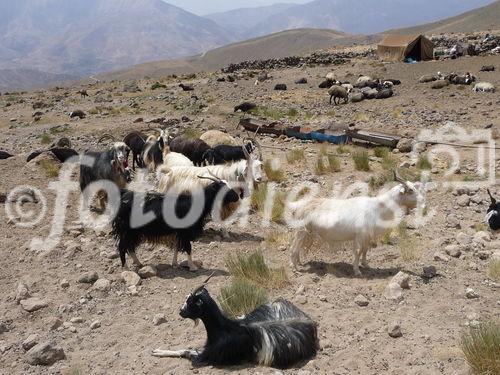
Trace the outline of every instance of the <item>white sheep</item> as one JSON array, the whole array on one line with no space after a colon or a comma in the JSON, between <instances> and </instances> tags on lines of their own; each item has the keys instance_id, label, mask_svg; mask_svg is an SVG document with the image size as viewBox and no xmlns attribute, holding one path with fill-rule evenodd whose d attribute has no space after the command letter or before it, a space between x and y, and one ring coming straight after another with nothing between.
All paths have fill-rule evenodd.
<instances>
[{"instance_id":1,"label":"white sheep","mask_svg":"<svg viewBox=\"0 0 500 375\"><path fill-rule=\"evenodd\" d=\"M350 93L353 89L354 88L352 84L345 83L340 85L342 86L342 87L347 90L347 93Z\"/></svg>"},{"instance_id":2,"label":"white sheep","mask_svg":"<svg viewBox=\"0 0 500 375\"><path fill-rule=\"evenodd\" d=\"M489 92L494 93L496 89L494 85L488 82L480 82L476 84L472 90L475 92Z\"/></svg>"},{"instance_id":3,"label":"white sheep","mask_svg":"<svg viewBox=\"0 0 500 375\"><path fill-rule=\"evenodd\" d=\"M400 221L404 213L408 210L416 207L418 201L423 201L423 197L419 190L421 184L405 181L396 176L398 184L390 190L375 197L358 197L346 199L337 199L321 198L303 199L296 202L289 203L287 208L295 220L300 220L292 245L291 264L295 270L300 263L300 252L303 248L306 252L311 246L315 237L318 236L333 249L335 243L352 242L354 258L353 266L355 275L360 276L359 261L361 256L361 264L367 268L368 264L366 258L367 251L375 244L378 238L386 232L388 228L395 227Z\"/></svg>"},{"instance_id":4,"label":"white sheep","mask_svg":"<svg viewBox=\"0 0 500 375\"><path fill-rule=\"evenodd\" d=\"M228 145L232 145L236 146L238 143L232 136L227 133L217 130L208 130L200 136L200 139L207 143L211 147L222 144Z\"/></svg>"}]
</instances>

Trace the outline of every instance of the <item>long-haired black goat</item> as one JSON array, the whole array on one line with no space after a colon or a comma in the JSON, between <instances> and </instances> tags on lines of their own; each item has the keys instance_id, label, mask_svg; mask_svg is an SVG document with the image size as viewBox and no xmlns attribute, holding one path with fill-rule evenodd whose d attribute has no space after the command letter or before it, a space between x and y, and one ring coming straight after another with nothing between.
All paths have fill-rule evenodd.
<instances>
[{"instance_id":1,"label":"long-haired black goat","mask_svg":"<svg viewBox=\"0 0 500 375\"><path fill-rule=\"evenodd\" d=\"M101 181L110 181L115 184L119 189L123 189L131 179L130 172L128 166L128 156L130 149L122 142L116 142L111 148L103 152L98 152L88 151L84 153L80 167L80 188L83 194L85 203L88 203L88 198L89 192L87 188L91 183ZM105 192L99 190L98 194L99 202L99 208L103 210L107 198Z\"/></svg>"},{"instance_id":2,"label":"long-haired black goat","mask_svg":"<svg viewBox=\"0 0 500 375\"><path fill-rule=\"evenodd\" d=\"M223 164L227 162L237 161L246 159L250 153L254 152L255 146L251 141L246 144L241 146L225 145L218 145L206 151L203 156L203 160L207 161L207 163L212 165Z\"/></svg>"},{"instance_id":3,"label":"long-haired black goat","mask_svg":"<svg viewBox=\"0 0 500 375\"><path fill-rule=\"evenodd\" d=\"M215 181L203 189L196 190L190 194L166 194L151 192L139 193L127 190L122 190L120 205L118 212L112 223L113 233L116 240L123 267L126 263L126 254L130 255L136 266L142 266L135 254L135 250L141 243L146 242L161 244L170 243L174 249L173 266L177 267L177 255L178 251L187 253L189 267L192 272L198 269L191 257L192 246L191 242L199 237L202 233L205 222L220 197L223 206L239 200L239 196L234 190L230 189L224 181L213 179L209 177L200 177ZM142 225L133 225L134 199L143 199L142 211L154 213L154 219ZM188 223L177 222L186 218L193 208L193 216Z\"/></svg>"},{"instance_id":4,"label":"long-haired black goat","mask_svg":"<svg viewBox=\"0 0 500 375\"><path fill-rule=\"evenodd\" d=\"M487 189L488 195L490 196L491 202L489 207L487 211L487 214L485 220L486 222L492 230L499 230L500 228L500 205L497 201L492 195L489 189Z\"/></svg>"},{"instance_id":5,"label":"long-haired black goat","mask_svg":"<svg viewBox=\"0 0 500 375\"><path fill-rule=\"evenodd\" d=\"M302 361L310 359L315 356L319 345L317 334L317 324L307 315L290 302L282 299L261 306L241 319L234 320L226 317L221 311L206 289L204 284L194 290L188 297L180 311L181 317L192 319L196 322L200 320L204 323L207 334L207 340L205 346L201 352L190 350L171 351L158 349L153 351L152 355L159 357L168 357L187 358L196 366L225 366L252 363L279 368L288 368Z\"/></svg>"},{"instance_id":6,"label":"long-haired black goat","mask_svg":"<svg viewBox=\"0 0 500 375\"><path fill-rule=\"evenodd\" d=\"M132 169L135 170L135 165L140 168L144 168L145 167L141 157L140 156L146 142L146 135L140 132L136 131L132 131L124 137L123 141L130 149L132 153Z\"/></svg>"},{"instance_id":7,"label":"long-haired black goat","mask_svg":"<svg viewBox=\"0 0 500 375\"><path fill-rule=\"evenodd\" d=\"M64 147L52 147L52 148L45 150L38 150L31 153L27 158L27 162L29 162L44 152L49 151L62 163L66 162L66 161L72 157L79 156L78 152L70 148Z\"/></svg>"},{"instance_id":8,"label":"long-haired black goat","mask_svg":"<svg viewBox=\"0 0 500 375\"><path fill-rule=\"evenodd\" d=\"M184 155L190 159L196 166L202 165L205 160L203 157L206 152L210 149L210 146L205 142L199 139L195 139L187 138L182 136L178 136L170 141L170 151L180 153Z\"/></svg>"}]
</instances>

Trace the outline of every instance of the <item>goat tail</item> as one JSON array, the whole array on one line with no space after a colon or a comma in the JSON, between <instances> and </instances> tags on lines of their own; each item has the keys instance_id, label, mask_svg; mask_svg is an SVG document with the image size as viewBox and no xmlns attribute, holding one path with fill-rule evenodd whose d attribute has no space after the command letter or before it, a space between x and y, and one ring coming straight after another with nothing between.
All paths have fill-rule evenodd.
<instances>
[{"instance_id":1,"label":"goat tail","mask_svg":"<svg viewBox=\"0 0 500 375\"><path fill-rule=\"evenodd\" d=\"M492 195L489 189L487 189L487 192L490 198L493 205L497 204L496 203L496 200Z\"/></svg>"}]
</instances>

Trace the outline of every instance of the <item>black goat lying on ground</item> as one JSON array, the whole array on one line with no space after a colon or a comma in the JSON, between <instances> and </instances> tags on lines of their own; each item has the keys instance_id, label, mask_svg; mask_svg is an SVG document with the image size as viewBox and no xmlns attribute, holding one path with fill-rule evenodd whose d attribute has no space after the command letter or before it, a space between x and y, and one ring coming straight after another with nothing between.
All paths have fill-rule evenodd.
<instances>
[{"instance_id":1,"label":"black goat lying on ground","mask_svg":"<svg viewBox=\"0 0 500 375\"><path fill-rule=\"evenodd\" d=\"M184 155L190 159L196 166L202 165L205 160L203 157L206 152L211 148L204 140L187 138L182 136L178 136L170 141L170 151L180 153Z\"/></svg>"},{"instance_id":2,"label":"black goat lying on ground","mask_svg":"<svg viewBox=\"0 0 500 375\"><path fill-rule=\"evenodd\" d=\"M487 211L487 214L485 220L486 222L492 230L499 230L500 228L500 203L497 203L496 199L492 196L488 188L487 191L490 197L491 201L491 203Z\"/></svg>"},{"instance_id":3,"label":"black goat lying on ground","mask_svg":"<svg viewBox=\"0 0 500 375\"><path fill-rule=\"evenodd\" d=\"M127 190L122 190L119 210L112 224L114 237L116 238L122 266L126 265L126 253L131 256L134 264L138 267L142 266L135 254L135 250L141 243L146 242L161 244L170 243L174 249L174 255L172 265L176 268L178 251L187 253L189 267L192 272L198 269L191 257L192 247L190 243L202 234L203 228L208 216L212 213L216 199L222 198L222 206L239 200L238 194L233 190L229 189L225 182L216 180L208 177L202 177L215 181L208 186L191 194L165 194L152 192L140 193ZM142 210L146 213L150 212L154 213L154 219L140 226L133 225L134 199L143 199ZM185 219L187 214L198 215L186 224L178 221Z\"/></svg>"},{"instance_id":4,"label":"black goat lying on ground","mask_svg":"<svg viewBox=\"0 0 500 375\"><path fill-rule=\"evenodd\" d=\"M200 320L204 323L207 334L207 340L203 351L187 350L174 351L157 349L153 351L152 355L158 357L174 357L187 358L196 366L225 366L252 363L279 368L288 368L302 361L310 359L315 356L319 345L317 334L317 324L307 315L290 302L282 299L261 306L241 319L233 320L226 317L220 310L205 288L205 284L196 289L189 295L180 312L181 317L192 319L196 322Z\"/></svg>"},{"instance_id":5,"label":"black goat lying on ground","mask_svg":"<svg viewBox=\"0 0 500 375\"><path fill-rule=\"evenodd\" d=\"M72 157L80 155L78 153L78 152L70 148L62 147L54 147L47 150L38 150L33 152L28 156L27 161L28 162L29 162L44 152L50 151L62 164Z\"/></svg>"},{"instance_id":6,"label":"black goat lying on ground","mask_svg":"<svg viewBox=\"0 0 500 375\"><path fill-rule=\"evenodd\" d=\"M204 160L213 165L222 164L227 162L243 160L247 158L249 154L253 152L254 146L252 142L248 142L245 146L218 145L206 151L203 157Z\"/></svg>"},{"instance_id":7,"label":"black goat lying on ground","mask_svg":"<svg viewBox=\"0 0 500 375\"><path fill-rule=\"evenodd\" d=\"M5 151L0 151L0 160L8 159L9 158L13 157L13 155Z\"/></svg>"}]
</instances>

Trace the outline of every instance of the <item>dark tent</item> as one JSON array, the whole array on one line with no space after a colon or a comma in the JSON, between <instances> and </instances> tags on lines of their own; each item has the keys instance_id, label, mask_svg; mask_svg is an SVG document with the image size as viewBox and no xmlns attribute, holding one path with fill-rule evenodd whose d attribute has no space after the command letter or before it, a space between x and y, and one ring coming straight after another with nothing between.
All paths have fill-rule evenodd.
<instances>
[{"instance_id":1,"label":"dark tent","mask_svg":"<svg viewBox=\"0 0 500 375\"><path fill-rule=\"evenodd\" d=\"M416 61L429 60L433 59L434 44L423 35L397 35L391 34L386 36L378 46L378 54L381 60L388 61L401 61L409 58Z\"/></svg>"}]
</instances>

